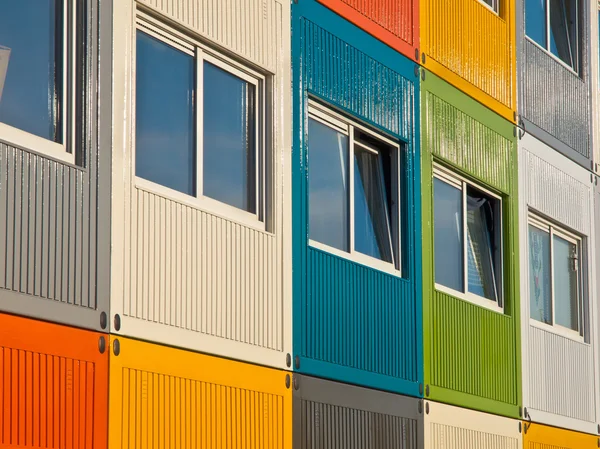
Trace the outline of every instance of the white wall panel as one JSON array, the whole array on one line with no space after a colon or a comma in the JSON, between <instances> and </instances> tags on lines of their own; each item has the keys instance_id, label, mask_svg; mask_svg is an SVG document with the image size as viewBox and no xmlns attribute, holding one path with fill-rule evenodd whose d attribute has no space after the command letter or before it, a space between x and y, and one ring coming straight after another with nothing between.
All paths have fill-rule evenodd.
<instances>
[{"instance_id":1,"label":"white wall panel","mask_svg":"<svg viewBox=\"0 0 600 449\"><path fill-rule=\"evenodd\" d=\"M426 401L424 420L425 433L424 435L425 449L522 449L522 438L519 429L519 421L503 417L437 403Z\"/></svg>"},{"instance_id":2,"label":"white wall panel","mask_svg":"<svg viewBox=\"0 0 600 449\"><path fill-rule=\"evenodd\" d=\"M594 241L593 182L589 172L531 136L526 134L519 143L521 286L523 405L534 422L586 432L595 433L598 417L598 364L596 352L597 345L596 296L595 290L596 280ZM541 329L530 320L529 290L528 213L532 210L542 214L554 222L579 234L583 239L583 266L587 284L583 286L584 306L586 310L585 341L578 341L549 329Z\"/></svg>"},{"instance_id":3,"label":"white wall panel","mask_svg":"<svg viewBox=\"0 0 600 449\"><path fill-rule=\"evenodd\" d=\"M111 299L111 332L281 368L286 367L286 353L291 352L291 249L284 246L291 232L290 183L291 112L290 101L290 4L284 0L138 0L121 0L114 5L114 106L113 165ZM268 100L269 167L268 198L272 208L268 214L267 232L203 210L193 202L183 202L145 184L136 185L132 138L135 123L134 70L135 51L134 46L136 8L174 26L179 32L202 38L206 44L218 47L227 55L252 65L268 77L268 87L272 88ZM120 320L120 328L115 327L115 314Z\"/></svg>"}]
</instances>

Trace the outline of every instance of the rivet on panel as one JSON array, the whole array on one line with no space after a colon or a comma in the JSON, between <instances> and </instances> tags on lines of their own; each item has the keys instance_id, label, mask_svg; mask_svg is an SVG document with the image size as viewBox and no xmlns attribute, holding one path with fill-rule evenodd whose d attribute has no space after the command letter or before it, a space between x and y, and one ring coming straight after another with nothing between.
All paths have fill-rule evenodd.
<instances>
[{"instance_id":1,"label":"rivet on panel","mask_svg":"<svg viewBox=\"0 0 600 449\"><path fill-rule=\"evenodd\" d=\"M419 66L415 65L414 69L414 73L415 77L418 77L419 73Z\"/></svg>"},{"instance_id":2,"label":"rivet on panel","mask_svg":"<svg viewBox=\"0 0 600 449\"><path fill-rule=\"evenodd\" d=\"M597 427L598 431L599 435L600 433L600 423Z\"/></svg>"},{"instance_id":3,"label":"rivet on panel","mask_svg":"<svg viewBox=\"0 0 600 449\"><path fill-rule=\"evenodd\" d=\"M106 312L102 312L100 315L100 323L101 329L106 329L107 325L107 316Z\"/></svg>"},{"instance_id":4,"label":"rivet on panel","mask_svg":"<svg viewBox=\"0 0 600 449\"><path fill-rule=\"evenodd\" d=\"M295 356L295 368L298 369L300 368L300 360L299 356Z\"/></svg>"},{"instance_id":5,"label":"rivet on panel","mask_svg":"<svg viewBox=\"0 0 600 449\"><path fill-rule=\"evenodd\" d=\"M299 388L299 381L297 376L294 376L293 381L293 385L295 390L298 390Z\"/></svg>"},{"instance_id":6,"label":"rivet on panel","mask_svg":"<svg viewBox=\"0 0 600 449\"><path fill-rule=\"evenodd\" d=\"M417 48L415 48L415 59L418 63L419 59L419 49Z\"/></svg>"},{"instance_id":7,"label":"rivet on panel","mask_svg":"<svg viewBox=\"0 0 600 449\"><path fill-rule=\"evenodd\" d=\"M422 64L425 64L426 60L426 56L424 52L421 55Z\"/></svg>"},{"instance_id":8,"label":"rivet on panel","mask_svg":"<svg viewBox=\"0 0 600 449\"><path fill-rule=\"evenodd\" d=\"M429 414L429 405L428 401L425 405L425 410L426 414Z\"/></svg>"},{"instance_id":9,"label":"rivet on panel","mask_svg":"<svg viewBox=\"0 0 600 449\"><path fill-rule=\"evenodd\" d=\"M600 437L597 442L598 447L600 447Z\"/></svg>"},{"instance_id":10,"label":"rivet on panel","mask_svg":"<svg viewBox=\"0 0 600 449\"><path fill-rule=\"evenodd\" d=\"M428 396L429 396L430 392L430 390L429 385L426 385L425 390L425 395Z\"/></svg>"},{"instance_id":11,"label":"rivet on panel","mask_svg":"<svg viewBox=\"0 0 600 449\"><path fill-rule=\"evenodd\" d=\"M114 319L114 329L117 331L119 331L121 327L121 320L119 314L115 314Z\"/></svg>"},{"instance_id":12,"label":"rivet on panel","mask_svg":"<svg viewBox=\"0 0 600 449\"><path fill-rule=\"evenodd\" d=\"M99 339L98 344L98 348L100 353L102 354L105 352L106 346L106 341L104 336L101 336Z\"/></svg>"},{"instance_id":13,"label":"rivet on panel","mask_svg":"<svg viewBox=\"0 0 600 449\"><path fill-rule=\"evenodd\" d=\"M522 425L520 421L518 424L518 429L520 434L522 430Z\"/></svg>"},{"instance_id":14,"label":"rivet on panel","mask_svg":"<svg viewBox=\"0 0 600 449\"><path fill-rule=\"evenodd\" d=\"M115 339L114 343L113 341L113 352L115 356L118 356L120 353L120 343L118 339Z\"/></svg>"},{"instance_id":15,"label":"rivet on panel","mask_svg":"<svg viewBox=\"0 0 600 449\"><path fill-rule=\"evenodd\" d=\"M426 75L425 70L422 70L421 73L421 77L423 81L426 79Z\"/></svg>"},{"instance_id":16,"label":"rivet on panel","mask_svg":"<svg viewBox=\"0 0 600 449\"><path fill-rule=\"evenodd\" d=\"M423 393L423 384L421 383L419 383L419 394L422 395Z\"/></svg>"},{"instance_id":17,"label":"rivet on panel","mask_svg":"<svg viewBox=\"0 0 600 449\"><path fill-rule=\"evenodd\" d=\"M518 409L518 413L519 417L522 417L522 407L519 407Z\"/></svg>"},{"instance_id":18,"label":"rivet on panel","mask_svg":"<svg viewBox=\"0 0 600 449\"><path fill-rule=\"evenodd\" d=\"M418 413L421 414L422 412L422 401L419 401L418 404Z\"/></svg>"},{"instance_id":19,"label":"rivet on panel","mask_svg":"<svg viewBox=\"0 0 600 449\"><path fill-rule=\"evenodd\" d=\"M291 367L291 354L287 353L286 356L286 365L287 367Z\"/></svg>"},{"instance_id":20,"label":"rivet on panel","mask_svg":"<svg viewBox=\"0 0 600 449\"><path fill-rule=\"evenodd\" d=\"M290 387L290 375L288 374L286 375L285 384L287 389L291 388Z\"/></svg>"}]
</instances>

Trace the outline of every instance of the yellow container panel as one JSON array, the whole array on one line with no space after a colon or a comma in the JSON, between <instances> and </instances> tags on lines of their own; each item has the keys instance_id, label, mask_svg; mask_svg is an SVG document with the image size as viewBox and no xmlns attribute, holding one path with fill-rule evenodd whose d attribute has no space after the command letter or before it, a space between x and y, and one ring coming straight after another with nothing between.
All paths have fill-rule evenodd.
<instances>
[{"instance_id":1,"label":"yellow container panel","mask_svg":"<svg viewBox=\"0 0 600 449\"><path fill-rule=\"evenodd\" d=\"M527 422L523 422L524 430L523 441L524 449L593 449L597 449L600 445L598 436L576 432L558 428L536 424L531 424Z\"/></svg>"},{"instance_id":2,"label":"yellow container panel","mask_svg":"<svg viewBox=\"0 0 600 449\"><path fill-rule=\"evenodd\" d=\"M166 449L198 448L291 449L292 391L286 387L286 372L128 339L111 337L109 412L109 448L143 448Z\"/></svg>"},{"instance_id":3,"label":"yellow container panel","mask_svg":"<svg viewBox=\"0 0 600 449\"><path fill-rule=\"evenodd\" d=\"M501 1L498 15L479 0L452 0L452 7L448 7L448 0L424 0L421 4L421 48L425 67L434 73L512 122L516 108L516 61L515 0Z\"/></svg>"}]
</instances>

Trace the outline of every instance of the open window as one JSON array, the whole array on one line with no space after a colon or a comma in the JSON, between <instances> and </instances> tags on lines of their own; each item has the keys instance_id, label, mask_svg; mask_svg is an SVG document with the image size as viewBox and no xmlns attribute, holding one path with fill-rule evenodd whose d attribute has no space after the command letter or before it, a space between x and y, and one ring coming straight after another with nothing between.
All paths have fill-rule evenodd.
<instances>
[{"instance_id":1,"label":"open window","mask_svg":"<svg viewBox=\"0 0 600 449\"><path fill-rule=\"evenodd\" d=\"M525 0L525 30L527 38L536 44L573 71L578 72L580 55L579 20L579 0Z\"/></svg>"},{"instance_id":2,"label":"open window","mask_svg":"<svg viewBox=\"0 0 600 449\"><path fill-rule=\"evenodd\" d=\"M529 286L530 318L538 324L549 326L570 336L583 337L582 314L582 280L581 257L581 238L574 234L534 214L530 214L528 228L529 270Z\"/></svg>"},{"instance_id":3,"label":"open window","mask_svg":"<svg viewBox=\"0 0 600 449\"><path fill-rule=\"evenodd\" d=\"M479 1L485 5L490 9L497 14L499 14L499 6L500 0L477 0Z\"/></svg>"},{"instance_id":4,"label":"open window","mask_svg":"<svg viewBox=\"0 0 600 449\"><path fill-rule=\"evenodd\" d=\"M309 107L308 130L309 237L311 245L361 263L398 274L401 269L400 244L400 193L399 184L400 164L399 145L390 139L311 101Z\"/></svg>"},{"instance_id":5,"label":"open window","mask_svg":"<svg viewBox=\"0 0 600 449\"><path fill-rule=\"evenodd\" d=\"M502 311L502 288L503 284L502 255L502 201L500 197L436 164L434 168L433 188L434 194L434 237L435 283L437 289L496 311Z\"/></svg>"}]
</instances>

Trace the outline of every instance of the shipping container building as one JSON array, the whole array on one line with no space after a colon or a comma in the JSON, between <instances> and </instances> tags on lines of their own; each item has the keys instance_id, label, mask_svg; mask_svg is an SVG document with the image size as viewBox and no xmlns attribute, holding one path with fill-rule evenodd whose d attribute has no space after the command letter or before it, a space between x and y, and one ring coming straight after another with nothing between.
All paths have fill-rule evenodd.
<instances>
[{"instance_id":1,"label":"shipping container building","mask_svg":"<svg viewBox=\"0 0 600 449\"><path fill-rule=\"evenodd\" d=\"M107 449L108 423L108 368L109 364L108 345L108 335L0 313L0 448L48 448Z\"/></svg>"},{"instance_id":2,"label":"shipping container building","mask_svg":"<svg viewBox=\"0 0 600 449\"><path fill-rule=\"evenodd\" d=\"M292 449L292 397L291 374L286 372L120 337L111 336L110 348L109 445L111 449L126 448L203 448Z\"/></svg>"},{"instance_id":3,"label":"shipping container building","mask_svg":"<svg viewBox=\"0 0 600 449\"><path fill-rule=\"evenodd\" d=\"M421 395L422 367L420 269L420 236L419 125L419 74L417 65L313 0L304 0L292 5L292 31L294 129L292 170L293 212L293 315L294 345L293 369L303 374L416 396Z\"/></svg>"},{"instance_id":4,"label":"shipping container building","mask_svg":"<svg viewBox=\"0 0 600 449\"><path fill-rule=\"evenodd\" d=\"M294 449L332 449L341 447L351 449L423 449L423 405L421 399L404 396L296 374L293 381L293 431Z\"/></svg>"},{"instance_id":5,"label":"shipping container building","mask_svg":"<svg viewBox=\"0 0 600 449\"><path fill-rule=\"evenodd\" d=\"M510 121L515 121L516 103L516 36L515 11L517 0L428 0L421 0L420 5L420 32L421 62L427 69Z\"/></svg>"},{"instance_id":6,"label":"shipping container building","mask_svg":"<svg viewBox=\"0 0 600 449\"><path fill-rule=\"evenodd\" d=\"M208 2L193 0L122 0L113 3L113 65L114 71L111 287L111 333L282 368L289 366L291 355L291 274L290 232L291 228L290 183L290 2L281 0L243 0Z\"/></svg>"},{"instance_id":7,"label":"shipping container building","mask_svg":"<svg viewBox=\"0 0 600 449\"><path fill-rule=\"evenodd\" d=\"M517 145L513 124L427 71L421 84L422 140L423 283L424 372L425 396L433 400L501 415L518 418L521 401L519 274L518 251Z\"/></svg>"},{"instance_id":8,"label":"shipping container building","mask_svg":"<svg viewBox=\"0 0 600 449\"><path fill-rule=\"evenodd\" d=\"M532 423L528 421L523 421L523 449L543 449L547 448L558 449L597 449L600 443L599 437L593 435Z\"/></svg>"},{"instance_id":9,"label":"shipping container building","mask_svg":"<svg viewBox=\"0 0 600 449\"><path fill-rule=\"evenodd\" d=\"M596 265L596 237L598 229L595 223L594 203L595 185L589 171L576 164L529 134L525 134L519 142L519 162L521 289L523 392L524 418L540 423L590 433L597 433L599 419L597 306Z\"/></svg>"},{"instance_id":10,"label":"shipping container building","mask_svg":"<svg viewBox=\"0 0 600 449\"><path fill-rule=\"evenodd\" d=\"M47 2L44 8L34 1L4 2L0 16L0 237L0 311L96 330L107 330L109 306L111 139L111 88L110 45L100 45L100 37L110 39L112 2L85 0L77 2Z\"/></svg>"},{"instance_id":11,"label":"shipping container building","mask_svg":"<svg viewBox=\"0 0 600 449\"><path fill-rule=\"evenodd\" d=\"M522 427L520 421L504 417L452 406L425 400L424 429L424 449L447 449L451 448L462 449L522 449Z\"/></svg>"},{"instance_id":12,"label":"shipping container building","mask_svg":"<svg viewBox=\"0 0 600 449\"><path fill-rule=\"evenodd\" d=\"M591 96L597 81L591 77L591 41L590 34L591 24L590 16L597 18L596 2L577 0L566 2L519 0L517 11L517 40L518 90L519 104L518 108L519 126L536 138L588 169L592 169L594 160L592 140L593 115L591 109Z\"/></svg>"},{"instance_id":13,"label":"shipping container building","mask_svg":"<svg viewBox=\"0 0 600 449\"><path fill-rule=\"evenodd\" d=\"M419 61L419 10L420 0L372 0L368 1L360 0L316 0L373 36L409 58Z\"/></svg>"}]
</instances>

